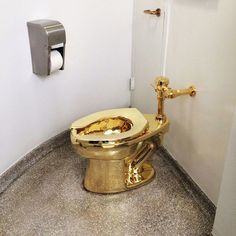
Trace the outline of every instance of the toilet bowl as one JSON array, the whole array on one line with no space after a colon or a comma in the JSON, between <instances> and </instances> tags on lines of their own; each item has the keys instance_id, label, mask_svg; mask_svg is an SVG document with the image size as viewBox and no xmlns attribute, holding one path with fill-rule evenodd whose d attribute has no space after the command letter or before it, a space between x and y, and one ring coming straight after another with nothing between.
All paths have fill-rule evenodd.
<instances>
[{"instance_id":1,"label":"toilet bowl","mask_svg":"<svg viewBox=\"0 0 236 236\"><path fill-rule=\"evenodd\" d=\"M168 130L169 126L169 122L166 118L165 122L158 122L156 118L155 114L143 114L135 108L123 108L119 109L107 110L95 113L82 118L74 122L71 126L71 141L74 148L77 153L88 160L84 182L84 187L89 191L99 193L113 193L120 192L136 188L150 182L153 178L155 174L150 158L155 148L155 142L151 139L157 135L161 139Z\"/></svg>"}]
</instances>

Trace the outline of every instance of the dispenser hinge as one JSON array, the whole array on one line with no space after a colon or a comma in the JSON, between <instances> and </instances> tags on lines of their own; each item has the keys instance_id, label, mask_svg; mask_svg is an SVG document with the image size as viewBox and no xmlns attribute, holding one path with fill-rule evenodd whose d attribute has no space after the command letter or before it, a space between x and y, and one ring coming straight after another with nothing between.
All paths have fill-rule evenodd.
<instances>
[{"instance_id":1,"label":"dispenser hinge","mask_svg":"<svg viewBox=\"0 0 236 236\"><path fill-rule=\"evenodd\" d=\"M135 77L131 77L130 80L129 84L130 90L131 91L135 90Z\"/></svg>"}]
</instances>

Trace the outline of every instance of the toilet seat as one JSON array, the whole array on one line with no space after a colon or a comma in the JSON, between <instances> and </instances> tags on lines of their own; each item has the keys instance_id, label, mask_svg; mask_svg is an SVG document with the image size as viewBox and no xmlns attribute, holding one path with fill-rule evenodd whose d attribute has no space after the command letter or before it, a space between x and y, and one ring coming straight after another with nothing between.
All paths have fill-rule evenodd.
<instances>
[{"instance_id":1,"label":"toilet seat","mask_svg":"<svg viewBox=\"0 0 236 236\"><path fill-rule=\"evenodd\" d=\"M72 123L71 128L72 142L75 143L104 143L121 142L125 140L133 139L142 134L143 134L148 127L148 122L141 112L135 108L123 108L119 109L114 109L97 112L82 118ZM123 125L119 130L117 124L121 124ZM100 124L101 131L97 130ZM112 128L112 124L117 126ZM112 129L116 127L118 129ZM93 124L93 129L91 128ZM101 129L104 128L104 130Z\"/></svg>"}]
</instances>

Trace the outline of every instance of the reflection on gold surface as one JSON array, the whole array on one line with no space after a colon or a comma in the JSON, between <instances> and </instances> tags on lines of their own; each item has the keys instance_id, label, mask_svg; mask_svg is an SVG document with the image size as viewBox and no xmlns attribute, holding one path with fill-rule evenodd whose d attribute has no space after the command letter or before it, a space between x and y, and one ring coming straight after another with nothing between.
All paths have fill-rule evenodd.
<instances>
[{"instance_id":1,"label":"reflection on gold surface","mask_svg":"<svg viewBox=\"0 0 236 236\"><path fill-rule=\"evenodd\" d=\"M81 143L85 146L96 143L97 146L110 147L114 144L116 145L121 142L126 141L129 139L133 139L143 133L148 127L148 122L145 118L141 112L134 108L123 108L119 109L115 109L102 111L91 114L76 121L72 123L71 128L72 144ZM87 132L76 132L84 129L88 127ZM90 128L92 124L92 129ZM101 126L103 127L101 131ZM92 131L96 130L96 132Z\"/></svg>"},{"instance_id":2,"label":"reflection on gold surface","mask_svg":"<svg viewBox=\"0 0 236 236\"><path fill-rule=\"evenodd\" d=\"M101 119L94 122L90 124L83 128L77 128L76 130L78 135L83 135L92 134L101 133L105 135L119 134L120 133L126 132L132 128L133 124L131 120L127 118L119 116L117 117L113 117Z\"/></svg>"}]
</instances>

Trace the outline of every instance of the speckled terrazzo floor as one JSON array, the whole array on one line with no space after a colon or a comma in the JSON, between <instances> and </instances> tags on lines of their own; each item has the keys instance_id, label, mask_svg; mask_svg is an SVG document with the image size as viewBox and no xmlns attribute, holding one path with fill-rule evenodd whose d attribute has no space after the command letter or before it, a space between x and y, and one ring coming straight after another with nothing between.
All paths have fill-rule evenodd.
<instances>
[{"instance_id":1,"label":"speckled terrazzo floor","mask_svg":"<svg viewBox=\"0 0 236 236\"><path fill-rule=\"evenodd\" d=\"M154 163L157 171L155 179L152 183L141 188L131 191L123 193L111 195L103 195L93 194L85 191L82 186L82 180L85 170L85 161L77 158L68 142L50 153L29 169L19 178L4 192L0 196L0 235L80 235L84 236L97 235L146 235L169 236L199 236L208 235L211 231L213 220L213 216L205 213L192 197L185 189L180 179L175 176L172 165L156 155L154 157Z\"/></svg>"}]
</instances>

